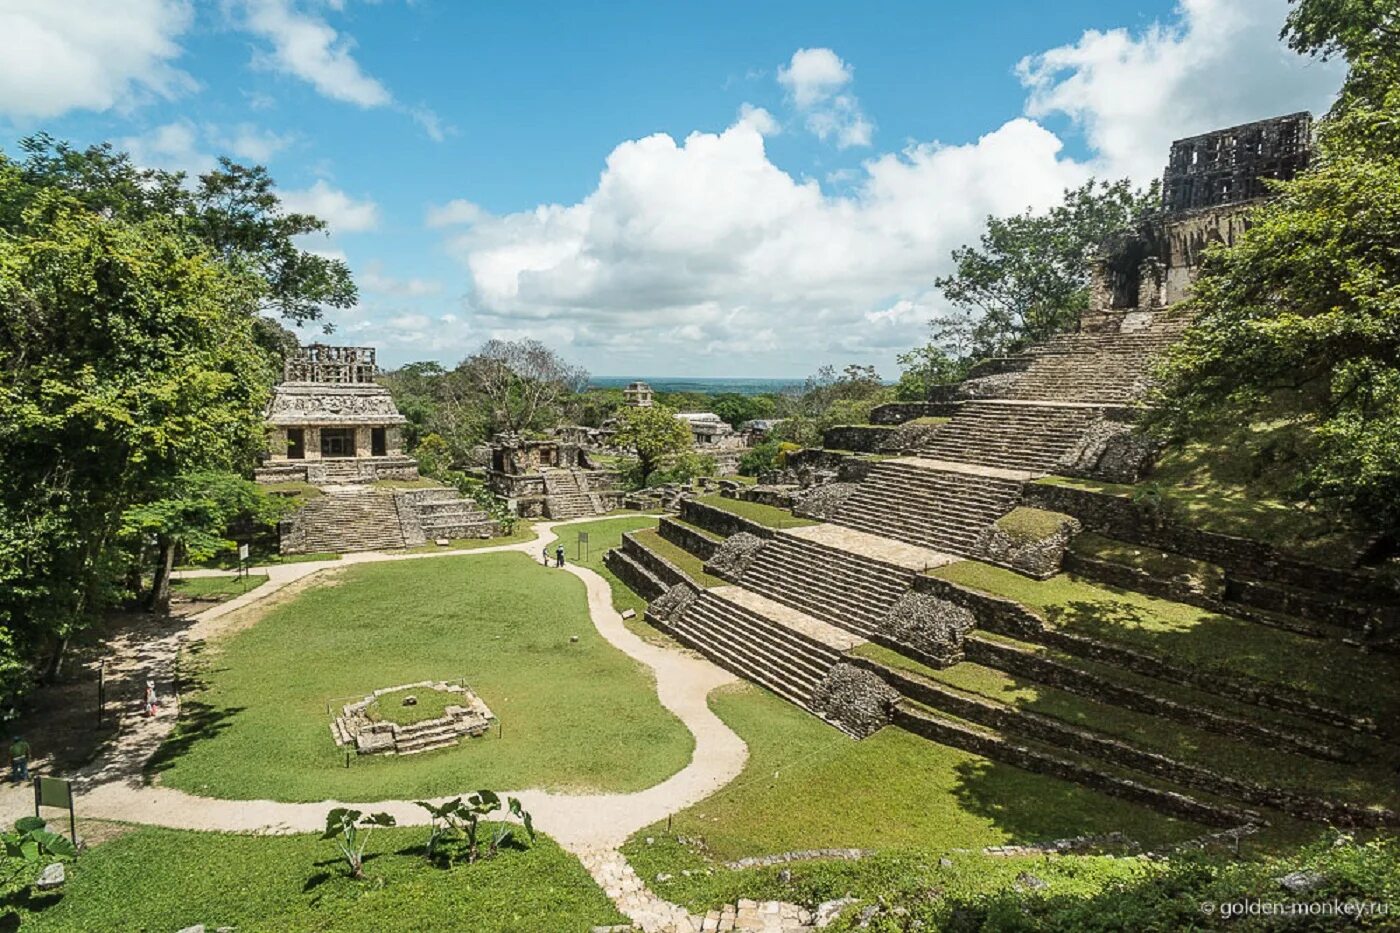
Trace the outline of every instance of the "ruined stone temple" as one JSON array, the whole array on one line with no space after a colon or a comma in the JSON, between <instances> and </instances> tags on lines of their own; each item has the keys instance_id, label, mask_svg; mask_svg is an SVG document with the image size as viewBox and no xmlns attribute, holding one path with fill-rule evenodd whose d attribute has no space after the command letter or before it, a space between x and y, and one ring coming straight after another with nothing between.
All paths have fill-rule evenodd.
<instances>
[{"instance_id":1,"label":"ruined stone temple","mask_svg":"<svg viewBox=\"0 0 1400 933\"><path fill-rule=\"evenodd\" d=\"M562 428L549 438L528 439L513 435L498 436L491 444L491 462L486 472L488 485L497 494L508 500L519 515L559 520L606 513L622 506L619 473L591 460L589 434L586 429Z\"/></svg>"},{"instance_id":2,"label":"ruined stone temple","mask_svg":"<svg viewBox=\"0 0 1400 933\"><path fill-rule=\"evenodd\" d=\"M282 553L367 550L411 546L439 538L490 537L500 529L480 508L446 487L420 484L419 488L397 488L391 483L421 480L416 462L402 452L402 426L406 420L398 411L388 390L374 381L377 374L374 348L313 345L301 348L285 362L283 381L275 387L266 417L269 445L263 464L255 471L255 479L276 491L278 484L308 484L317 490L305 498L305 505L280 527Z\"/></svg>"},{"instance_id":3,"label":"ruined stone temple","mask_svg":"<svg viewBox=\"0 0 1400 933\"><path fill-rule=\"evenodd\" d=\"M735 430L714 412L678 412L675 417L684 422L692 434L692 448L695 453L714 458L719 475L732 475L737 473L739 461L743 452L750 444L750 438ZM625 404L629 407L652 407L654 403L654 392L646 382L631 382L624 391Z\"/></svg>"},{"instance_id":4,"label":"ruined stone temple","mask_svg":"<svg viewBox=\"0 0 1400 933\"><path fill-rule=\"evenodd\" d=\"M1358 644L1396 645L1400 596L1378 579L1303 562L1262 542L1211 533L1149 515L1120 485L1140 480L1156 452L1133 428L1155 359L1189 323L1177 305L1191 290L1206 246L1238 237L1268 178L1289 177L1308 164L1310 120L1303 113L1181 140L1171 148L1161 212L1140 227L1106 243L1093 263L1093 296L1077 331L978 366L966 381L925 402L883 405L867 424L832 428L820 448L791 454L786 468L753 488L728 483L725 495L789 509L812 524L778 529L700 500L681 501L679 519L662 519L660 536L703 561L706 574L725 583L706 586L634 534L605 556L611 570L650 600L647 619L721 665L860 737L891 723L934 741L1076 782L1204 823L1234 828L1251 822L1257 805L1349 825L1400 824L1394 811L1361 808L1315 786L1268 786L1254 773L1226 775L1179 744L1152 746L1152 716L1204 732L1198 747L1221 742L1240 760L1282 753L1320 762L1375 726L1361 709L1313 697L1304 702L1287 686L1194 667L1172 653L1187 634L1165 635L1154 653L1107 625L1069 630L1051 610L991 595L960 579L1044 579L1070 569L1078 578L1223 612L1264 639L1310 637L1345 651ZM1017 704L976 685L1003 681L1109 713L1058 718L1055 706ZM1180 570L1163 574L1123 560L1122 553L1141 553ZM1090 531L1119 550L1080 550ZM1134 716L1146 717L1138 728L1115 725Z\"/></svg>"}]
</instances>

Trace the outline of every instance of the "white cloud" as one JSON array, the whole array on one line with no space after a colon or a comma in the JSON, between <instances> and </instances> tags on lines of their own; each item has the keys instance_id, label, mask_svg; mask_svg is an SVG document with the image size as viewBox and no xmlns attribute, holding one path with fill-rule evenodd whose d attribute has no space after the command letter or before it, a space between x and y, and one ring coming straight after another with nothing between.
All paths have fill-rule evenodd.
<instances>
[{"instance_id":1,"label":"white cloud","mask_svg":"<svg viewBox=\"0 0 1400 933\"><path fill-rule=\"evenodd\" d=\"M780 125L768 110L747 103L741 105L739 116L739 121L750 125L763 136L777 135L781 129Z\"/></svg>"},{"instance_id":2,"label":"white cloud","mask_svg":"<svg viewBox=\"0 0 1400 933\"><path fill-rule=\"evenodd\" d=\"M74 109L101 111L126 108L152 97L170 98L195 87L193 79L171 63L183 53L179 41L192 22L192 6L183 0L7 0L0 5L0 114L19 120L49 119Z\"/></svg>"},{"instance_id":3,"label":"white cloud","mask_svg":"<svg viewBox=\"0 0 1400 933\"><path fill-rule=\"evenodd\" d=\"M116 148L127 152L136 164L143 167L185 172L192 177L211 171L218 165L215 156L203 148L199 128L187 121L177 121L156 127L143 135L120 138L115 141Z\"/></svg>"},{"instance_id":4,"label":"white cloud","mask_svg":"<svg viewBox=\"0 0 1400 933\"><path fill-rule=\"evenodd\" d=\"M1343 66L1302 59L1290 52L1276 37L1288 11L1288 0L1181 0L1173 23L1156 23L1136 33L1123 29L1085 32L1077 42L1022 59L1016 70L1030 93L1026 112L1035 118L1064 113L1082 128L1105 174L1145 181L1161 173L1171 140L1223 127L1303 109L1325 110L1339 85Z\"/></svg>"},{"instance_id":5,"label":"white cloud","mask_svg":"<svg viewBox=\"0 0 1400 933\"><path fill-rule=\"evenodd\" d=\"M311 214L327 222L333 235L374 230L379 222L379 206L372 200L357 200L344 192L329 185L323 180L317 180L309 189L285 191L281 193L282 202L289 211Z\"/></svg>"},{"instance_id":6,"label":"white cloud","mask_svg":"<svg viewBox=\"0 0 1400 933\"><path fill-rule=\"evenodd\" d=\"M382 263L372 262L355 277L367 292L407 298L421 297L436 294L443 289L440 282L416 278L398 279L384 274Z\"/></svg>"},{"instance_id":7,"label":"white cloud","mask_svg":"<svg viewBox=\"0 0 1400 933\"><path fill-rule=\"evenodd\" d=\"M805 115L807 128L824 141L833 140L839 148L871 145L874 124L866 117L856 96L848 90L853 78L853 69L829 48L804 49L795 52L787 65L779 67L777 77L795 108Z\"/></svg>"},{"instance_id":8,"label":"white cloud","mask_svg":"<svg viewBox=\"0 0 1400 933\"><path fill-rule=\"evenodd\" d=\"M425 224L430 228L458 225L466 225L474 223L487 215L477 204L464 199L454 199L443 205L434 205L429 207L426 215Z\"/></svg>"},{"instance_id":9,"label":"white cloud","mask_svg":"<svg viewBox=\"0 0 1400 933\"><path fill-rule=\"evenodd\" d=\"M923 328L931 278L947 269L949 250L973 237L986 216L1049 206L1066 187L1084 179L1085 167L1060 156L1061 142L1029 119L1016 120L965 146L919 145L868 161L849 195L829 196L814 180L799 181L768 161L762 135L752 121L741 119L722 133L695 133L679 144L664 133L621 144L612 152L596 190L577 205L548 205L506 216L484 216L449 242L469 270L474 290L468 302L476 325L495 335L518 331L545 338L552 331L577 350L648 357L664 353L720 357L791 350L887 356L890 347L909 345ZM886 314L889 326L871 327L866 315L902 301L920 302L921 314Z\"/></svg>"},{"instance_id":10,"label":"white cloud","mask_svg":"<svg viewBox=\"0 0 1400 933\"><path fill-rule=\"evenodd\" d=\"M313 85L319 93L330 98L368 108L389 105L394 98L380 81L363 71L353 55L354 42L313 13L298 8L294 0L245 0L245 25L248 30L266 39L272 45L271 52L258 59L264 65L302 79Z\"/></svg>"},{"instance_id":11,"label":"white cloud","mask_svg":"<svg viewBox=\"0 0 1400 933\"><path fill-rule=\"evenodd\" d=\"M262 129L251 124L244 123L225 131L211 128L209 132L221 150L234 157L260 164L266 164L297 140L293 133L282 134Z\"/></svg>"}]
</instances>

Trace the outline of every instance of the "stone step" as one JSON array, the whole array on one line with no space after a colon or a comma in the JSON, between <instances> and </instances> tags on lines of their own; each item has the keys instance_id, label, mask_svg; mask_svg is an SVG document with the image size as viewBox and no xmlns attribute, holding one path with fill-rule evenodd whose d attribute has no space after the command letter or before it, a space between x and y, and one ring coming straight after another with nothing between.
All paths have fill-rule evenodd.
<instances>
[{"instance_id":1,"label":"stone step","mask_svg":"<svg viewBox=\"0 0 1400 933\"><path fill-rule=\"evenodd\" d=\"M721 629L716 629L706 610L691 606L681 622L675 624L672 630L675 637L725 668L740 676L753 681L796 704L805 708L809 705L812 690L820 678L814 674L785 666L783 661L755 641L736 642Z\"/></svg>"}]
</instances>

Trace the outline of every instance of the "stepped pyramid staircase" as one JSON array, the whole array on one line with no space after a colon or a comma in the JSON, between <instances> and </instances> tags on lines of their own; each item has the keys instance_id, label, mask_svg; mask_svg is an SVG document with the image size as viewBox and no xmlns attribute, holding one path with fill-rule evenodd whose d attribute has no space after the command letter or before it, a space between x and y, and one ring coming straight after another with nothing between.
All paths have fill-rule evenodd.
<instances>
[{"instance_id":1,"label":"stepped pyramid staircase","mask_svg":"<svg viewBox=\"0 0 1400 933\"><path fill-rule=\"evenodd\" d=\"M399 515L397 499L393 491L346 485L325 487L322 495L309 500L294 519L299 531L296 548L288 553L344 552L402 548L406 544Z\"/></svg>"},{"instance_id":2,"label":"stepped pyramid staircase","mask_svg":"<svg viewBox=\"0 0 1400 933\"><path fill-rule=\"evenodd\" d=\"M606 509L599 495L587 490L575 470L563 468L543 468L541 472L544 482L546 493L545 511L546 517L552 520L563 520L605 513Z\"/></svg>"},{"instance_id":3,"label":"stepped pyramid staircase","mask_svg":"<svg viewBox=\"0 0 1400 933\"><path fill-rule=\"evenodd\" d=\"M1208 823L1233 826L1260 818L1248 808L1263 808L1344 825L1396 825L1400 794L1375 799L1348 792L1362 773L1374 788L1390 785L1399 756L1345 710L1298 703L1286 688L1206 676L1182 678L1182 667L1106 643L1093 644L1009 628L982 615L963 643L966 659L941 671L865 642L891 643L880 625L905 594L939 592L920 571L971 553L982 529L1018 504L1023 483L1051 470L1103 413L1131 402L1143 390L1150 361L1178 335L1184 320L1150 320L1109 333L1091 331L1059 338L1024 353L1024 366L996 397L964 401L950 421L924 434L924 446L901 457L876 461L825 525L754 531L767 541L726 585L705 589L674 619L647 618L722 665L810 710L823 682L838 667L872 671L901 695L893 705L894 724L931 739ZM709 537L674 521L662 522L661 537L704 560L744 521L725 519L707 527L699 514L690 517ZM629 540L628 565L655 568L658 558ZM1040 699L1028 704L987 686L1000 680ZM648 571L653 592L666 586Z\"/></svg>"}]
</instances>

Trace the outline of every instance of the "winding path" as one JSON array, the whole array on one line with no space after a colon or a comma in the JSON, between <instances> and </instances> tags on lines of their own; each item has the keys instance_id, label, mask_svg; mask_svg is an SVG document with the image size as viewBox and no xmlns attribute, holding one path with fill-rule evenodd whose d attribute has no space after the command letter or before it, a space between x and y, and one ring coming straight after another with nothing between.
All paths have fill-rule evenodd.
<instances>
[{"instance_id":1,"label":"winding path","mask_svg":"<svg viewBox=\"0 0 1400 933\"><path fill-rule=\"evenodd\" d=\"M532 814L536 825L567 848L578 853L614 849L635 832L706 797L738 775L748 757L745 743L708 709L706 698L712 690L737 678L706 660L647 642L628 630L612 605L609 585L600 575L584 567L569 565L563 568L584 582L591 619L604 639L654 672L659 700L694 734L695 746L690 763L668 779L642 791L619 794L564 794L535 789L512 791ZM146 782L142 767L175 727L176 711L168 709L154 719L136 719L102 754L99 761L75 774L81 816L185 829L280 833L320 831L326 811L341 802L290 803L267 800L231 800L203 797ZM553 529L573 522L539 523L532 541L465 551L442 551L417 554L351 553L338 560L273 565L257 570L270 578L262 586L192 617L193 625L146 646L158 683L170 684L175 658L183 642L218 636L228 615L323 570L362 563L419 559L471 558L476 555L514 551L535 555L556 536ZM357 808L387 811L404 825L427 824L427 814L407 799L354 803ZM7 785L0 793L0 809L9 821L33 809L29 789ZM218 573L193 571L194 576Z\"/></svg>"}]
</instances>

